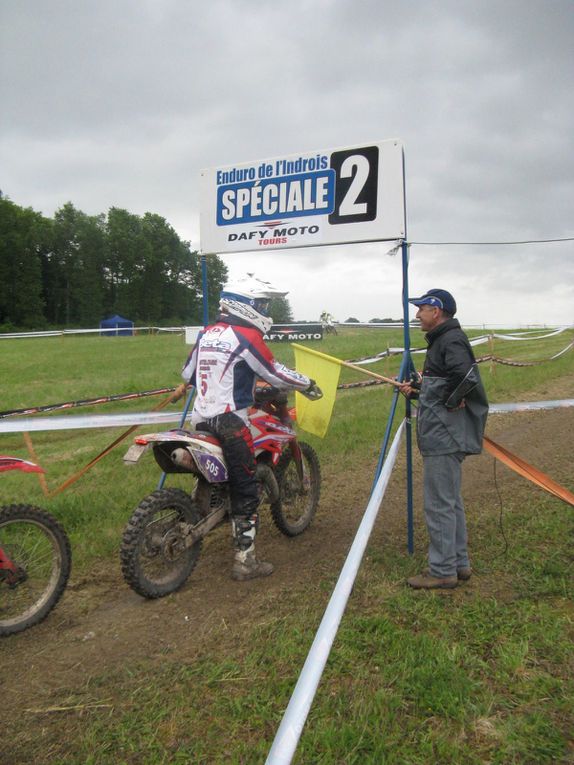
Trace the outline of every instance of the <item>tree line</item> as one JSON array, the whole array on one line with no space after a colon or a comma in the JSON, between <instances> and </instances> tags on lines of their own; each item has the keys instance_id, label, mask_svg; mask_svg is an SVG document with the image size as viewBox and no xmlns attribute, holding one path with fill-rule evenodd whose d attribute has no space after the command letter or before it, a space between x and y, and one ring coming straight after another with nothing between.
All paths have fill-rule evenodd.
<instances>
[{"instance_id":1,"label":"tree line","mask_svg":"<svg viewBox=\"0 0 574 765\"><path fill-rule=\"evenodd\" d=\"M119 314L141 325L202 324L202 283L200 258L163 217L149 212L141 216L113 206L106 214L87 215L68 202L48 218L30 208L22 208L0 193L0 332L27 329L97 327L103 318ZM227 277L227 268L218 256L210 256L208 263L208 296L210 320L217 314L219 293Z\"/></svg>"}]
</instances>

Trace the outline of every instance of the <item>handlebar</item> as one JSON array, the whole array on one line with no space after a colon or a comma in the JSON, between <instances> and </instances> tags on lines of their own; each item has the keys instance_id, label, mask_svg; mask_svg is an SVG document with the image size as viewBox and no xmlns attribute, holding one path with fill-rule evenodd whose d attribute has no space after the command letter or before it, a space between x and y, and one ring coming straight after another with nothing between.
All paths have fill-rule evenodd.
<instances>
[{"instance_id":1,"label":"handlebar","mask_svg":"<svg viewBox=\"0 0 574 765\"><path fill-rule=\"evenodd\" d=\"M257 404L273 403L281 405L287 403L287 393L273 386L260 386L255 389L254 399Z\"/></svg>"}]
</instances>

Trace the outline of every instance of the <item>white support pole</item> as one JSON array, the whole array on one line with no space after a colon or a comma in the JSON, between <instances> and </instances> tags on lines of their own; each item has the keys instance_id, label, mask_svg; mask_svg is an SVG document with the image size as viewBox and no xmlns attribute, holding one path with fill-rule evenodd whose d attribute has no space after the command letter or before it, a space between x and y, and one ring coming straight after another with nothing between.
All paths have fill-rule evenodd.
<instances>
[{"instance_id":1,"label":"white support pole","mask_svg":"<svg viewBox=\"0 0 574 765\"><path fill-rule=\"evenodd\" d=\"M371 533L396 459L405 421L402 422L396 434L370 499L350 550L304 665L266 761L266 765L289 765L293 757L343 614Z\"/></svg>"}]
</instances>

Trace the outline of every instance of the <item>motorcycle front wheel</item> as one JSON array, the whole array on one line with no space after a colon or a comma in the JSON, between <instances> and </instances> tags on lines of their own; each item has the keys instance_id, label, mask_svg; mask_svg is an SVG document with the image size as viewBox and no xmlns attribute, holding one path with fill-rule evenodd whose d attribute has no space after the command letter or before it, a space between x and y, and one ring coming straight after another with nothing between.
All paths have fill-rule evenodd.
<instances>
[{"instance_id":1,"label":"motorcycle front wheel","mask_svg":"<svg viewBox=\"0 0 574 765\"><path fill-rule=\"evenodd\" d=\"M319 459L313 448L305 442L298 442L301 451L303 474L301 481L291 449L287 449L281 457L275 471L280 495L279 500L271 504L271 514L276 527L285 535L291 537L297 536L307 529L314 517L319 503L321 484L321 473Z\"/></svg>"},{"instance_id":2,"label":"motorcycle front wheel","mask_svg":"<svg viewBox=\"0 0 574 765\"><path fill-rule=\"evenodd\" d=\"M29 505L13 505L0 508L0 549L2 564L0 571L0 636L6 636L19 632L39 623L46 617L58 602L66 586L71 571L71 552L69 540L63 528L55 518L42 509Z\"/></svg>"},{"instance_id":3,"label":"motorcycle front wheel","mask_svg":"<svg viewBox=\"0 0 574 765\"><path fill-rule=\"evenodd\" d=\"M120 555L122 573L127 584L136 592L145 598L152 599L163 597L181 588L195 567L201 550L202 540L198 540L191 547L186 546L185 526L197 524L201 519L199 510L189 495L181 489L162 489L153 492L142 500L132 515L123 533Z\"/></svg>"}]
</instances>

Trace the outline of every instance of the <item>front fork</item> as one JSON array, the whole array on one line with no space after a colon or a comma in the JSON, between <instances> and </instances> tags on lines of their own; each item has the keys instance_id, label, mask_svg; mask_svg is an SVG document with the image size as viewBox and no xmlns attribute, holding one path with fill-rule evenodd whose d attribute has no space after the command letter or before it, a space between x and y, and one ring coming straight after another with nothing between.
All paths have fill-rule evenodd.
<instances>
[{"instance_id":1,"label":"front fork","mask_svg":"<svg viewBox=\"0 0 574 765\"><path fill-rule=\"evenodd\" d=\"M308 478L305 477L302 453L301 449L296 439L289 442L289 448L291 451L297 472L301 494L306 494L309 490L310 487Z\"/></svg>"},{"instance_id":2,"label":"front fork","mask_svg":"<svg viewBox=\"0 0 574 765\"><path fill-rule=\"evenodd\" d=\"M289 448L291 451L296 467L299 480L303 483L304 474L303 473L303 465L302 461L301 450L298 443L296 439L289 442Z\"/></svg>"},{"instance_id":3,"label":"front fork","mask_svg":"<svg viewBox=\"0 0 574 765\"><path fill-rule=\"evenodd\" d=\"M26 580L27 576L25 571L14 563L6 554L0 546L0 581L4 581L12 589L22 582Z\"/></svg>"},{"instance_id":4,"label":"front fork","mask_svg":"<svg viewBox=\"0 0 574 765\"><path fill-rule=\"evenodd\" d=\"M0 571L6 570L14 573L17 571L17 567L5 553L2 547L0 547Z\"/></svg>"}]
</instances>

